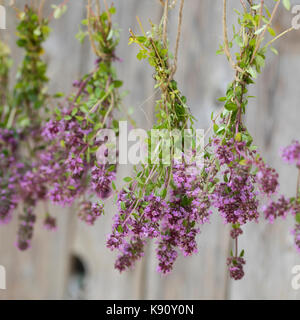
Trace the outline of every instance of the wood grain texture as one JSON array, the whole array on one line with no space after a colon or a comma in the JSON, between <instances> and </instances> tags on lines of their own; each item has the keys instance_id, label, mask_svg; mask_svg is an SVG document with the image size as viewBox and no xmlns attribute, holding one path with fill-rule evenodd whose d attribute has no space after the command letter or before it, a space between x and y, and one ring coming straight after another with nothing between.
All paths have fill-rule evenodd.
<instances>
[{"instance_id":1,"label":"wood grain texture","mask_svg":"<svg viewBox=\"0 0 300 320\"><path fill-rule=\"evenodd\" d=\"M145 257L134 270L121 275L113 269L115 255L105 248L106 235L110 232L112 218L117 208L110 202L107 206L106 215L98 221L94 227L86 227L76 218L75 209L51 208L59 220L59 231L53 235L37 228L32 250L26 253L20 253L13 247L16 231L16 220L8 227L0 228L0 264L6 266L8 279L7 291L0 291L0 299L26 298L31 299L43 298L92 299L257 299L299 299L300 293L291 288L291 268L296 264L300 264L300 258L294 249L289 231L292 221L270 225L266 223L248 225L241 239L241 245L246 251L246 276L242 281L233 282L227 278L226 259L231 247L228 227L224 227L219 214L215 214L210 224L203 227L198 239L199 253L191 258L179 257L172 275L163 277L156 273L155 243L149 243ZM261 77L250 90L258 97L250 102L247 118L249 129L266 160L280 172L281 192L292 196L295 191L295 171L282 163L279 157L279 147L288 144L294 137L299 139L300 97L299 85L300 73L299 30L276 45L280 52L279 57L268 54L269 61ZM225 93L227 84L232 80L233 74L224 56L216 56L215 52L222 41L221 1L201 0L186 0L181 43L176 79L193 113L198 120L197 128L207 128L211 112L219 110L222 105L216 100ZM134 117L139 127L150 128L153 121L154 90L151 68L136 59L137 49L133 46L128 47L128 28L138 31L136 19L137 14L147 29L149 19L158 22L162 11L156 0L120 0L115 2L118 10L117 21L123 33L117 55L125 61L117 64L117 69L126 89L130 91L124 102L125 107L134 107ZM85 1L72 0L64 18L52 23L53 32L46 46L46 58L49 63L49 78L54 79L49 86L51 91L70 92L72 81L91 69L94 58L87 43L81 48L74 37L84 13ZM14 46L16 20L12 18L14 12L9 12L7 36L11 44L15 61L20 62L20 50ZM177 30L177 9L171 12L168 26L173 49ZM275 26L280 30L289 27L291 16L282 10ZM71 259L75 256L82 262L85 270L84 277L71 269ZM228 24L234 21L233 7L240 8L239 1L228 1ZM120 165L118 185L122 185L122 178L130 174L131 168Z\"/></svg>"}]
</instances>

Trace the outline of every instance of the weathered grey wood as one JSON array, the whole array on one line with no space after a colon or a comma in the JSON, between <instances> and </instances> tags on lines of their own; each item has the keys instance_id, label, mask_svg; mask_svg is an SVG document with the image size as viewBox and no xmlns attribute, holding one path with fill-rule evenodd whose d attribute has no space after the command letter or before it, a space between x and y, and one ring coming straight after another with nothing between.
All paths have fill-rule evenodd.
<instances>
[{"instance_id":1,"label":"weathered grey wood","mask_svg":"<svg viewBox=\"0 0 300 320\"><path fill-rule=\"evenodd\" d=\"M198 238L199 254L191 258L179 258L171 275L163 278L156 271L155 243L150 243L144 259L133 271L120 275L113 268L115 254L105 248L106 235L110 232L112 218L117 209L110 201L107 205L106 215L99 220L94 227L87 227L76 218L76 210L54 208L50 210L58 215L59 231L52 235L37 227L32 250L26 253L19 253L13 246L16 233L16 220L7 228L0 227L0 264L6 266L8 279L7 291L0 291L0 299L18 298L119 299L237 299L278 298L299 299L299 293L291 288L291 268L296 264L300 264L300 258L293 246L289 230L292 222L258 225L254 223L245 228L240 247L245 249L247 261L245 278L238 282L229 281L226 268L226 259L231 247L228 227L224 227L218 213L214 215L211 223L202 227L202 231ZM269 62L257 83L251 90L257 99L250 101L247 123L262 154L280 173L281 192L291 195L295 192L295 170L283 164L279 157L279 147L287 144L294 138L299 138L299 97L300 53L299 30L277 44L281 56L268 55ZM219 110L221 105L216 99L224 95L227 85L232 79L233 73L224 56L216 56L215 52L222 41L222 10L221 1L201 0L188 0L185 5L181 44L176 78L183 93L187 96L189 106L198 120L197 128L208 128L211 112ZM154 96L143 104L153 93L152 69L136 59L137 48L133 45L128 47L129 27L139 32L135 17L139 16L147 30L148 20L159 21L161 9L156 0L128 0L115 2L118 9L117 21L123 31L118 55L125 61L116 65L125 88L131 92L124 101L124 107L134 106L134 117L139 127L150 128L153 118ZM81 48L74 37L81 19L84 15L84 1L71 1L65 17L51 23L54 31L46 45L46 58L49 63L49 77L56 80L49 85L52 92L59 91L69 92L72 81L90 69L94 59L87 43ZM20 51L14 44L14 28L17 20L9 18L7 34L13 49L14 58L20 62ZM177 9L170 13L169 28L173 48L177 30ZM290 26L291 15L282 11L275 27L280 31ZM82 287L82 275L71 270L71 256L75 256L83 263L85 270ZM228 31L235 17L232 8L240 8L240 1L228 1ZM130 174L130 167L120 165L118 185L122 186L122 178Z\"/></svg>"}]
</instances>

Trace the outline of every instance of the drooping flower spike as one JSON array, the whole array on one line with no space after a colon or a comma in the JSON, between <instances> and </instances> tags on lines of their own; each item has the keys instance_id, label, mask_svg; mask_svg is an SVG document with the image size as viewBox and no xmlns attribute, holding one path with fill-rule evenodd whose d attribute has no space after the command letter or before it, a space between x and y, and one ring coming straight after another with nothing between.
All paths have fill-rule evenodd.
<instances>
[{"instance_id":1,"label":"drooping flower spike","mask_svg":"<svg viewBox=\"0 0 300 320\"><path fill-rule=\"evenodd\" d=\"M45 147L41 134L41 126L44 115L48 112L47 105L51 97L47 92L47 85L48 79L46 74L47 66L42 58L44 41L48 38L50 30L48 25L49 21L41 16L41 11L34 7L25 6L24 12L18 12L19 23L17 29L17 45L23 49L25 53L24 58L19 68L15 85L12 92L7 92L5 106L1 108L1 157L0 176L2 193L1 198L1 212L0 217L1 223L8 223L12 217L12 213L18 206L21 211L17 245L19 249L23 250L30 246L35 219L34 208L38 200L46 200L47 189L45 182L38 171L39 152Z\"/></svg>"},{"instance_id":2,"label":"drooping flower spike","mask_svg":"<svg viewBox=\"0 0 300 320\"><path fill-rule=\"evenodd\" d=\"M283 149L281 156L283 161L288 164L295 166L298 172L298 176L296 184L296 192L295 197L286 198L283 194L276 200L271 200L264 208L264 212L266 220L267 219L272 223L279 217L285 218L289 214L293 214L295 221L295 225L292 231L292 235L294 236L294 241L296 249L300 252L300 145L299 141L295 140L288 146Z\"/></svg>"},{"instance_id":3,"label":"drooping flower spike","mask_svg":"<svg viewBox=\"0 0 300 320\"><path fill-rule=\"evenodd\" d=\"M225 54L235 73L235 80L229 84L225 97L218 99L224 102L224 107L216 117L212 114L212 125L213 133L206 146L206 160L208 164L209 172L206 183L209 189L210 197L213 206L218 209L225 223L232 225L231 237L234 241L235 249L228 259L227 263L231 277L237 280L244 276L243 265L245 264L244 251L238 252L238 239L242 232L241 226L251 221L259 221L260 199L268 199L279 190L278 175L275 170L267 165L257 151L257 147L253 145L253 140L243 121L249 99L248 92L249 85L253 83L255 79L265 65L265 55L268 47L282 35L276 36L275 31L271 28L274 17L280 2L274 5L272 15L264 6L264 0L257 3L251 2L251 7L243 6L243 12L238 12L239 17L238 21L240 29L233 28L233 40L240 49L235 55L235 62L230 51L233 43L228 41L226 12L227 8L227 1L223 0L223 29L224 41L217 53ZM262 46L264 35L268 29L274 39ZM280 207L286 206L285 200L281 198ZM269 219L274 219L271 210L268 214Z\"/></svg>"},{"instance_id":4,"label":"drooping flower spike","mask_svg":"<svg viewBox=\"0 0 300 320\"><path fill-rule=\"evenodd\" d=\"M112 193L112 184L116 177L116 164L101 162L97 158L97 153L100 147L104 145L105 139L101 140L98 133L102 130L111 130L118 136L118 123L116 119L116 113L120 108L121 98L118 90L122 85L122 81L118 80L113 63L118 60L115 51L119 41L119 30L112 23L112 16L116 11L114 5L100 13L92 11L91 3L88 4L87 19L82 21L82 25L86 27L87 31L81 30L78 34L78 39L82 42L87 35L96 56L94 69L80 80L73 83L75 90L68 98L65 106L56 108L53 117L45 124L42 135L49 145L41 157L42 162L41 169L48 177L49 190L48 195L50 200L61 205L70 205L77 201L79 209L78 214L80 219L90 225L94 224L95 220L103 214L103 201L110 197Z\"/></svg>"},{"instance_id":5,"label":"drooping flower spike","mask_svg":"<svg viewBox=\"0 0 300 320\"><path fill-rule=\"evenodd\" d=\"M177 249L181 250L184 255L191 255L197 251L197 245L195 239L200 230L195 224L207 222L210 214L208 197L199 185L199 171L192 155L188 162L185 155L175 151L182 150L182 139L186 130L193 134L195 130L193 126L194 120L186 103L186 99L178 89L174 76L176 69L178 50L177 46L173 63L170 63L170 55L166 31L168 1L166 0L164 14L160 25L152 25L152 31L138 36L131 31L130 43L137 43L140 48L137 59L147 59L155 71L156 86L161 89L161 98L156 103L156 123L152 129L165 131L158 142L153 140L153 130L148 132L148 149L152 151L144 163L135 167L135 178L128 177L124 179L129 185L122 189L118 196L117 203L119 211L115 217L112 234L108 237L107 244L109 248L120 252L115 267L121 271L133 266L135 262L143 256L144 246L148 239L156 239L157 244L158 270L163 273L170 272L178 255ZM178 132L178 137L173 138L169 146L164 145L162 141L170 139L170 134ZM179 41L183 4L181 0L180 9L179 30L177 38L177 44ZM165 150L170 157L163 158ZM192 146L195 141L193 136L190 141Z\"/></svg>"}]
</instances>

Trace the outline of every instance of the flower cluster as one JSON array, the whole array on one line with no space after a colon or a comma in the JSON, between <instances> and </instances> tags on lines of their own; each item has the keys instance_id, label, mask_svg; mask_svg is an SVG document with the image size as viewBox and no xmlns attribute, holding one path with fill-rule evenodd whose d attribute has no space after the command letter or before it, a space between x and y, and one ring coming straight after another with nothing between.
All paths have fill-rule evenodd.
<instances>
[{"instance_id":1,"label":"flower cluster","mask_svg":"<svg viewBox=\"0 0 300 320\"><path fill-rule=\"evenodd\" d=\"M51 231L55 231L57 229L57 225L56 218L51 216L50 214L46 214L46 216L43 223L45 229Z\"/></svg>"},{"instance_id":2,"label":"flower cluster","mask_svg":"<svg viewBox=\"0 0 300 320\"><path fill-rule=\"evenodd\" d=\"M245 260L241 257L229 257L231 258L227 258L227 264L229 269L230 275L230 277L234 279L235 280L239 280L243 278L244 277L244 273L243 266L245 264Z\"/></svg>"},{"instance_id":3,"label":"flower cluster","mask_svg":"<svg viewBox=\"0 0 300 320\"><path fill-rule=\"evenodd\" d=\"M259 218L259 198L268 197L276 192L278 188L278 175L275 170L267 166L263 160L257 153L256 148L251 148L249 136L249 134L242 128L243 136L234 132L234 136L230 138L233 133L227 132L229 138L221 140L217 134L207 146L207 167L209 173L206 179L207 187L209 191L209 197L212 206L216 208L222 217L225 224L232 224L232 229L230 235L236 242L236 248L239 236L243 233L241 226L249 222L254 221L258 222ZM229 257L227 263L230 275L235 280L241 279L244 275L243 268L245 261L236 250L234 256ZM208 152L211 148L211 153Z\"/></svg>"},{"instance_id":4,"label":"flower cluster","mask_svg":"<svg viewBox=\"0 0 300 320\"><path fill-rule=\"evenodd\" d=\"M19 220L20 218L20 224L17 237L18 236L16 245L19 250L23 251L29 248L30 247L33 234L34 225L36 220L36 217L31 206L27 208L25 208L24 213L20 215Z\"/></svg>"},{"instance_id":5,"label":"flower cluster","mask_svg":"<svg viewBox=\"0 0 300 320\"><path fill-rule=\"evenodd\" d=\"M0 197L1 200L0 205L0 224L8 223L11 219L13 210L17 207L18 201L18 196L16 192L16 176L10 169L16 165L16 151L18 142L14 133L12 130L4 129L0 129L0 188L1 186Z\"/></svg>"},{"instance_id":6,"label":"flower cluster","mask_svg":"<svg viewBox=\"0 0 300 320\"><path fill-rule=\"evenodd\" d=\"M290 210L291 210L291 204L289 200L287 199L282 195L277 201L272 201L267 205L263 207L263 211L266 219L271 223L272 223L279 217L285 218Z\"/></svg>"},{"instance_id":7,"label":"flower cluster","mask_svg":"<svg viewBox=\"0 0 300 320\"><path fill-rule=\"evenodd\" d=\"M100 217L103 213L103 211L104 207L102 203L93 203L90 201L84 201L80 203L80 207L78 215L80 219L89 225L94 225L94 224L98 217Z\"/></svg>"},{"instance_id":8,"label":"flower cluster","mask_svg":"<svg viewBox=\"0 0 300 320\"><path fill-rule=\"evenodd\" d=\"M294 236L295 245L299 253L300 253L300 223L298 223L300 222L296 223L294 229L293 228L292 233Z\"/></svg>"},{"instance_id":9,"label":"flower cluster","mask_svg":"<svg viewBox=\"0 0 300 320\"><path fill-rule=\"evenodd\" d=\"M152 193L139 201L134 197L131 191L122 190L119 195L118 201L119 211L115 218L114 231L108 238L107 244L112 250L117 249L122 253L118 258L115 267L121 271L125 270L125 268L133 266L135 261L143 256L143 248L147 239L156 239L157 247L158 271L165 274L171 271L174 263L178 255L177 249L181 250L184 256L189 256L197 252L197 244L195 238L200 230L196 227L196 223L202 224L209 221L209 216L211 213L209 204L205 206L198 205L199 199L201 192L195 180L196 176L191 176L186 173L188 170L184 169L182 164L174 164L173 168L174 182L179 184L171 192L170 197L168 201ZM132 254L133 248L138 244L139 251Z\"/></svg>"},{"instance_id":10,"label":"flower cluster","mask_svg":"<svg viewBox=\"0 0 300 320\"><path fill-rule=\"evenodd\" d=\"M117 202L120 213L115 216L114 231L109 237L107 241L107 246L113 250L118 249L121 253L118 258L115 267L121 271L134 265L134 262L143 256L144 245L147 238L156 238L160 235L159 228L159 222L168 208L167 205L161 197L151 194L147 196L141 201L137 202L135 197L132 197L132 193L125 190L122 190L118 196L118 200ZM132 210L137 213L133 214L132 215Z\"/></svg>"},{"instance_id":11,"label":"flower cluster","mask_svg":"<svg viewBox=\"0 0 300 320\"><path fill-rule=\"evenodd\" d=\"M116 175L115 171L111 171L107 170L106 166L104 165L93 166L91 173L91 179L92 187L93 191L97 194L99 198L103 199L103 200L108 198L111 196L112 190L111 184L114 179L115 181Z\"/></svg>"},{"instance_id":12,"label":"flower cluster","mask_svg":"<svg viewBox=\"0 0 300 320\"><path fill-rule=\"evenodd\" d=\"M270 201L263 209L266 219L273 223L276 218L280 217L285 218L288 214L292 214L295 219L295 226L292 232L294 236L295 245L298 251L300 251L300 192L300 143L297 141L293 141L291 144L282 150L282 160L288 164L293 164L298 171L298 175L296 195L295 197L287 198L282 195L276 200Z\"/></svg>"},{"instance_id":13,"label":"flower cluster","mask_svg":"<svg viewBox=\"0 0 300 320\"><path fill-rule=\"evenodd\" d=\"M289 146L283 149L282 156L283 161L287 162L285 163L296 165L300 170L300 145L299 141L293 141Z\"/></svg>"},{"instance_id":14,"label":"flower cluster","mask_svg":"<svg viewBox=\"0 0 300 320\"><path fill-rule=\"evenodd\" d=\"M246 151L245 143L241 142L236 142L229 140L224 146L220 146L220 142L217 138L213 143L218 145L217 148L219 151L216 155L217 159L219 159L221 168L219 171L223 177L223 182L219 182L214 185L214 190L211 195L213 205L218 209L225 223L230 223L234 224L238 223L241 225L258 218L258 202L256 198L256 194L254 184L256 182L255 175L251 173L251 167L248 163L240 164L241 160L241 156L236 150ZM220 154L220 149L227 153L226 162L223 159L223 154L218 158Z\"/></svg>"}]
</instances>

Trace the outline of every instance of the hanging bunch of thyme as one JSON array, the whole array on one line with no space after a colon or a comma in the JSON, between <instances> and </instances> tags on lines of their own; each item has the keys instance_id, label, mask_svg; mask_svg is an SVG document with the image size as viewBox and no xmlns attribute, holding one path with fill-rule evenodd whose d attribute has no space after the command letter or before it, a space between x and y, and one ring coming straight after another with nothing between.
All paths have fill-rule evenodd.
<instances>
[{"instance_id":1,"label":"hanging bunch of thyme","mask_svg":"<svg viewBox=\"0 0 300 320\"><path fill-rule=\"evenodd\" d=\"M46 86L48 80L46 76L46 64L42 61L41 56L43 52L42 45L49 35L48 19L39 19L36 8L25 6L24 11L17 14L20 21L17 30L17 45L25 50L25 55L21 65L18 70L17 79L9 102L2 114L2 128L3 126L2 139L6 144L6 148L1 151L7 158L6 165L1 165L2 176L1 181L5 186L4 198L1 204L1 221L6 223L10 221L12 212L19 204L23 212L20 216L20 227L18 233L18 237L17 246L21 249L28 247L32 232L32 227L34 219L33 209L37 201L45 197L45 185L39 181L32 181L35 174L36 151L41 147L40 127L41 121L41 111L47 99Z\"/></svg>"},{"instance_id":2,"label":"hanging bunch of thyme","mask_svg":"<svg viewBox=\"0 0 300 320\"><path fill-rule=\"evenodd\" d=\"M174 78L177 62L179 40L180 36L184 1L180 2L178 34L173 64L170 63L171 56L167 39L167 21L169 6L169 1L164 1L164 17L159 25L152 24L151 32L145 33L141 24L142 35L138 36L131 31L130 43L138 44L140 50L137 56L139 60L146 59L155 71L154 79L156 83L155 87L160 88L161 97L156 103L156 123L146 138L150 156L146 161L135 167L135 178L128 177L123 180L129 184L122 189L118 196L117 202L119 211L114 220L113 231L107 241L107 246L113 250L117 249L120 253L115 265L118 270L122 271L134 265L135 261L143 256L145 243L150 239L156 239L157 243L158 270L164 274L171 271L178 254L177 249L181 250L186 256L196 252L197 248L195 237L199 230L196 224L206 222L210 213L209 208L199 207L199 199L206 200L206 195L198 188L199 182L199 171L192 153L197 151L197 142L194 136L194 119L186 103L186 99L181 93ZM190 137L190 152L188 156L182 152L185 134ZM153 136L158 130L162 136L157 143ZM164 141L168 141L170 143L165 146Z\"/></svg>"},{"instance_id":3,"label":"hanging bunch of thyme","mask_svg":"<svg viewBox=\"0 0 300 320\"><path fill-rule=\"evenodd\" d=\"M257 151L257 147L253 145L253 140L243 121L243 116L246 112L249 98L248 87L255 82L257 76L265 65L266 54L267 50L274 41L292 29L292 27L278 36L272 27L272 23L281 1L277 1L271 13L262 0L257 3L251 0L245 2L241 1L243 9L241 13L237 11L239 28L237 31L233 26L233 42L229 42L227 31L226 10L227 1L223 0L223 20L224 42L217 53L224 53L235 72L235 76L233 82L229 84L225 97L219 99L224 102L224 107L216 117L212 116L212 124L213 134L205 148L206 184L210 194L211 205L219 211L225 223L232 225L231 236L235 243L235 249L227 261L231 277L237 280L244 276L243 266L245 263L244 250L239 251L238 244L238 238L243 232L241 227L251 221L259 221L259 198L268 198L278 190L278 175L275 170L267 165ZM235 61L230 52L234 42L240 49L235 54ZM263 45L266 31L274 38Z\"/></svg>"},{"instance_id":4,"label":"hanging bunch of thyme","mask_svg":"<svg viewBox=\"0 0 300 320\"><path fill-rule=\"evenodd\" d=\"M42 3L38 6L25 6L24 12L16 9L19 22L17 29L17 45L24 50L25 54L18 71L15 85L9 99L6 104L5 108L1 109L1 155L3 162L1 166L1 186L2 186L0 218L2 223L8 223L11 219L13 211L17 208L22 212L19 216L20 223L18 233L17 246L21 251L29 248L33 233L33 229L36 218L34 211L36 205L39 200L46 201L47 195L46 177L41 174L41 169L39 165L41 152L45 147L45 142L42 137L42 122L49 110L48 105L51 97L47 92L47 66L41 57L44 53L43 45L50 34L49 19L42 17ZM55 220L46 212L45 225L51 224L55 227Z\"/></svg>"},{"instance_id":5,"label":"hanging bunch of thyme","mask_svg":"<svg viewBox=\"0 0 300 320\"><path fill-rule=\"evenodd\" d=\"M105 9L100 11L100 2L96 2L96 10L92 11L90 0L87 9L87 19L83 20L82 24L88 30L79 32L78 37L82 42L87 35L93 50L97 58L95 62L95 68L80 80L74 82L75 92L68 97L66 106L56 108L54 116L44 125L43 136L50 144L43 156L44 161L43 165L48 175L48 183L50 187L49 198L54 202L63 205L71 205L75 200L79 200L79 218L89 224L94 224L95 220L103 214L103 200L107 199L112 194L112 183L116 175L116 164L100 163L97 159L97 152L104 142L98 137L100 130L111 129L118 135L118 122L115 118L116 112L120 108L121 98L118 90L122 85L122 81L118 80L113 64L117 59L115 51L119 41L119 30L112 22L112 16L116 11L114 6L109 7L104 0ZM92 200L96 196L97 200Z\"/></svg>"}]
</instances>

